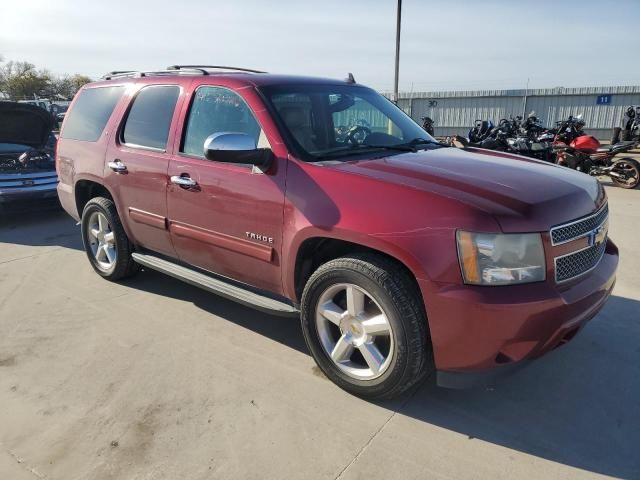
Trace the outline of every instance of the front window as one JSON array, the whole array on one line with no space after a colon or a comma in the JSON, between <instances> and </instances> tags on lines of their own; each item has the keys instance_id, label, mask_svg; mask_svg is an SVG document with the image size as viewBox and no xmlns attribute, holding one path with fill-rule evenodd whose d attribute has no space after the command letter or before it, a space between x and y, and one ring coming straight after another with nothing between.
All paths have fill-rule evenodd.
<instances>
[{"instance_id":1,"label":"front window","mask_svg":"<svg viewBox=\"0 0 640 480\"><path fill-rule=\"evenodd\" d=\"M266 140L258 123L245 101L236 93L224 87L210 86L202 86L195 93L189 114L181 151L189 155L204 158L204 145L207 138L212 134L225 132L242 133L249 135L259 147L264 147Z\"/></svg>"},{"instance_id":2,"label":"front window","mask_svg":"<svg viewBox=\"0 0 640 480\"><path fill-rule=\"evenodd\" d=\"M395 150L410 149L422 144L437 143L434 139L403 112L380 94L366 87L341 85L295 85L263 87L262 91L279 116L284 130L284 134L299 154L308 160L338 159L356 154L380 150Z\"/></svg>"}]
</instances>

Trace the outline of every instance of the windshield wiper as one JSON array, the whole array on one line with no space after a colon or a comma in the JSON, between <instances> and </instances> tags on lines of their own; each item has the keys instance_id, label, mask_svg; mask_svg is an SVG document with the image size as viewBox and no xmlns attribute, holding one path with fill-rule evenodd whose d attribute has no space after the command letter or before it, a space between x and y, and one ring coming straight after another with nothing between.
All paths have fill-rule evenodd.
<instances>
[{"instance_id":1,"label":"windshield wiper","mask_svg":"<svg viewBox=\"0 0 640 480\"><path fill-rule=\"evenodd\" d=\"M362 148L385 149L390 150L407 151L414 152L417 150L414 144L408 143L403 144L397 144L383 145L365 144L361 144L356 148Z\"/></svg>"},{"instance_id":2,"label":"windshield wiper","mask_svg":"<svg viewBox=\"0 0 640 480\"><path fill-rule=\"evenodd\" d=\"M355 154L360 154L364 153L368 150L385 150L409 152L417 152L420 145L425 145L430 144L442 147L448 147L448 145L436 141L419 138L415 138L409 142L397 144L378 145L376 144L363 144L351 145L349 147L315 156L316 160L322 160Z\"/></svg>"},{"instance_id":3,"label":"windshield wiper","mask_svg":"<svg viewBox=\"0 0 640 480\"><path fill-rule=\"evenodd\" d=\"M422 138L414 138L414 139L407 143L401 145L413 145L413 146L429 144L444 147L448 147L450 146L434 140L430 140Z\"/></svg>"},{"instance_id":4,"label":"windshield wiper","mask_svg":"<svg viewBox=\"0 0 640 480\"><path fill-rule=\"evenodd\" d=\"M372 151L387 150L409 152L414 152L418 150L412 145L401 144L397 145L379 145L359 144L357 145L353 145L347 148L325 153L320 155L315 155L316 160L321 160L345 156L363 154L370 150Z\"/></svg>"}]
</instances>

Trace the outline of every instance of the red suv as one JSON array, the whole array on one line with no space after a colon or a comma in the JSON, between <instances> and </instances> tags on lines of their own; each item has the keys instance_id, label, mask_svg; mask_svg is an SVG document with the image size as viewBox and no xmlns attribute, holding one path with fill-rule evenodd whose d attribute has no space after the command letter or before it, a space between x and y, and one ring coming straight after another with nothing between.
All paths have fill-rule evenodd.
<instances>
[{"instance_id":1,"label":"red suv","mask_svg":"<svg viewBox=\"0 0 640 480\"><path fill-rule=\"evenodd\" d=\"M607 237L608 208L604 189L589 175L527 158L474 148L456 149L437 142L391 102L369 88L347 81L272 75L243 69L177 66L158 72L115 72L81 89L64 119L57 151L60 202L79 221L88 259L98 275L115 281L134 274L142 265L269 313L299 316L309 350L324 373L343 389L366 398L391 398L428 376L435 376L440 386L474 385L566 343L600 310L613 288L618 260L617 247Z\"/></svg>"}]
</instances>

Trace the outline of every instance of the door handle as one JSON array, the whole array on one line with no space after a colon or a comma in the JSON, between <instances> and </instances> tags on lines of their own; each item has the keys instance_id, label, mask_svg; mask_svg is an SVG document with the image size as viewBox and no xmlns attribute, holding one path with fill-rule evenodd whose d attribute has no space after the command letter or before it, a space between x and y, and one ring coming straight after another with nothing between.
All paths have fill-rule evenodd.
<instances>
[{"instance_id":1,"label":"door handle","mask_svg":"<svg viewBox=\"0 0 640 480\"><path fill-rule=\"evenodd\" d=\"M187 189L193 189L197 187L198 183L190 177L183 175L179 176L171 176L170 181L174 184Z\"/></svg>"},{"instance_id":2,"label":"door handle","mask_svg":"<svg viewBox=\"0 0 640 480\"><path fill-rule=\"evenodd\" d=\"M108 167L112 170L117 173L125 173L127 172L127 168L125 164L120 161L119 159L115 159L114 161L108 162Z\"/></svg>"}]
</instances>

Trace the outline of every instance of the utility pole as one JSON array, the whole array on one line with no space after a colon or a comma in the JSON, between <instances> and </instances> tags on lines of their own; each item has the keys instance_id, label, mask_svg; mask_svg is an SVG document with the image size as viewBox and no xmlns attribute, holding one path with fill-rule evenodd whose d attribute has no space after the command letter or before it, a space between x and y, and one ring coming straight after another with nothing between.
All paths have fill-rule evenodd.
<instances>
[{"instance_id":1,"label":"utility pole","mask_svg":"<svg viewBox=\"0 0 640 480\"><path fill-rule=\"evenodd\" d=\"M528 94L529 84L530 78L527 78L527 80L524 97L523 98L523 103L522 110L523 108L522 118L525 119L527 114L526 113L527 100Z\"/></svg>"},{"instance_id":2,"label":"utility pole","mask_svg":"<svg viewBox=\"0 0 640 480\"><path fill-rule=\"evenodd\" d=\"M399 68L400 42L401 22L401 18L402 0L398 0L397 5L397 14L396 37L395 65L394 91L394 102L398 102Z\"/></svg>"}]
</instances>

